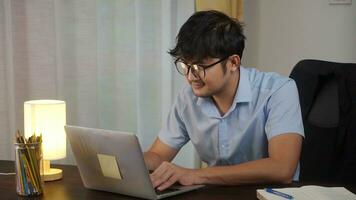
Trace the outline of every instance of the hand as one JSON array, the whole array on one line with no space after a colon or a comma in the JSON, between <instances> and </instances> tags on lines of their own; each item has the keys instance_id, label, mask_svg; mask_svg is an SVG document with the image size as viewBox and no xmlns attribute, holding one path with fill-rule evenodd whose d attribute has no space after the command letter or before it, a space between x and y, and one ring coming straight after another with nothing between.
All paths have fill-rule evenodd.
<instances>
[{"instance_id":1,"label":"hand","mask_svg":"<svg viewBox=\"0 0 356 200\"><path fill-rule=\"evenodd\" d=\"M154 187L155 188L157 187L158 190L163 190L169 187L175 183L178 182L183 185L189 185L198 184L197 180L197 176L194 169L189 169L177 166L177 165L164 161L150 176L150 177Z\"/></svg>"}]
</instances>

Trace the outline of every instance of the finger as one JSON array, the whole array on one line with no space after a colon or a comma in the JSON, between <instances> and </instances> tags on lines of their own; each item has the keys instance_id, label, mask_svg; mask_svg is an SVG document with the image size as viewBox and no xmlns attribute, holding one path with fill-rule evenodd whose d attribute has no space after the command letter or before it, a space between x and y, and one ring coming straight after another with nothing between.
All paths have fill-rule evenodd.
<instances>
[{"instance_id":1,"label":"finger","mask_svg":"<svg viewBox=\"0 0 356 200\"><path fill-rule=\"evenodd\" d=\"M170 165L170 163L166 161L165 161L163 162L162 162L156 170L153 170L155 171L151 174L154 178L157 174L162 174Z\"/></svg>"},{"instance_id":2,"label":"finger","mask_svg":"<svg viewBox=\"0 0 356 200\"><path fill-rule=\"evenodd\" d=\"M178 179L177 176L174 175L172 176L165 182L157 188L157 189L161 191L166 189L173 185L176 181L177 182Z\"/></svg>"},{"instance_id":3,"label":"finger","mask_svg":"<svg viewBox=\"0 0 356 200\"><path fill-rule=\"evenodd\" d=\"M167 169L164 173L159 176L161 177L156 178L153 183L153 186L156 187L167 181L174 173L174 170L172 168L168 168L170 169Z\"/></svg>"},{"instance_id":4,"label":"finger","mask_svg":"<svg viewBox=\"0 0 356 200\"><path fill-rule=\"evenodd\" d=\"M154 181L156 182L153 182L153 186L155 187L159 186L164 183L168 180L169 180L171 176L173 176L175 172L173 168L170 168L166 170L159 178Z\"/></svg>"},{"instance_id":5,"label":"finger","mask_svg":"<svg viewBox=\"0 0 356 200\"><path fill-rule=\"evenodd\" d=\"M165 164L162 163L154 172L150 174L150 177L152 182L159 178L160 177L162 173L164 173L167 167L166 168Z\"/></svg>"},{"instance_id":6,"label":"finger","mask_svg":"<svg viewBox=\"0 0 356 200\"><path fill-rule=\"evenodd\" d=\"M170 165L164 164L163 164L159 166L151 176L150 174L151 181L154 187L158 186L159 185L163 182L166 181L171 175L173 173L169 171L172 171Z\"/></svg>"}]
</instances>

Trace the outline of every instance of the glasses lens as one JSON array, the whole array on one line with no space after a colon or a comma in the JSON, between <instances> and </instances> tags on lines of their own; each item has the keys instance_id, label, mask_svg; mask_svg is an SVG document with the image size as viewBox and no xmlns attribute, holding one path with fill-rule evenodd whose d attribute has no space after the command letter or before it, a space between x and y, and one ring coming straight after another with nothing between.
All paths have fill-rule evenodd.
<instances>
[{"instance_id":1,"label":"glasses lens","mask_svg":"<svg viewBox=\"0 0 356 200\"><path fill-rule=\"evenodd\" d=\"M192 69L191 70L194 76L202 78L202 76L203 78L205 74L204 70L205 72L204 68L198 65L193 65Z\"/></svg>"},{"instance_id":2,"label":"glasses lens","mask_svg":"<svg viewBox=\"0 0 356 200\"><path fill-rule=\"evenodd\" d=\"M181 62L177 62L176 65L176 67L179 73L183 75L187 75L189 70L189 65L188 67L185 63Z\"/></svg>"}]
</instances>

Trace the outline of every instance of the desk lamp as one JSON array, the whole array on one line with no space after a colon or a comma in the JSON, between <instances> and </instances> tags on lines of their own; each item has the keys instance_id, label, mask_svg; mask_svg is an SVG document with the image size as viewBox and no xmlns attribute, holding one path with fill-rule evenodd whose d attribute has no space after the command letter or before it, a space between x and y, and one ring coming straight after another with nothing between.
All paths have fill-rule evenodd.
<instances>
[{"instance_id":1,"label":"desk lamp","mask_svg":"<svg viewBox=\"0 0 356 200\"><path fill-rule=\"evenodd\" d=\"M24 113L25 137L27 138L34 134L38 135L42 133L43 165L44 181L49 181L58 180L62 178L62 170L60 169L50 168L50 160L54 160L61 159L66 157L66 137L64 127L66 123L66 105L64 101L54 100L33 100L31 101L26 101L24 104Z\"/></svg>"}]
</instances>

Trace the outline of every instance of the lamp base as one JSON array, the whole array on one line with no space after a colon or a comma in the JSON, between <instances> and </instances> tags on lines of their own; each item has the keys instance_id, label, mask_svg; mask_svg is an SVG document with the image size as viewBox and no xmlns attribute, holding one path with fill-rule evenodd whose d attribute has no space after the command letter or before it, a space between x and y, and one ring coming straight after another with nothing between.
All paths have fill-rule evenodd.
<instances>
[{"instance_id":1,"label":"lamp base","mask_svg":"<svg viewBox=\"0 0 356 200\"><path fill-rule=\"evenodd\" d=\"M51 168L49 169L48 170L44 172L44 181L53 181L62 179L63 176L62 171L61 169Z\"/></svg>"},{"instance_id":2,"label":"lamp base","mask_svg":"<svg viewBox=\"0 0 356 200\"><path fill-rule=\"evenodd\" d=\"M62 171L61 169L51 168L50 167L50 161L48 160L43 160L43 171L41 170L43 173L43 180L46 181L53 181L62 179L63 176Z\"/></svg>"}]
</instances>

